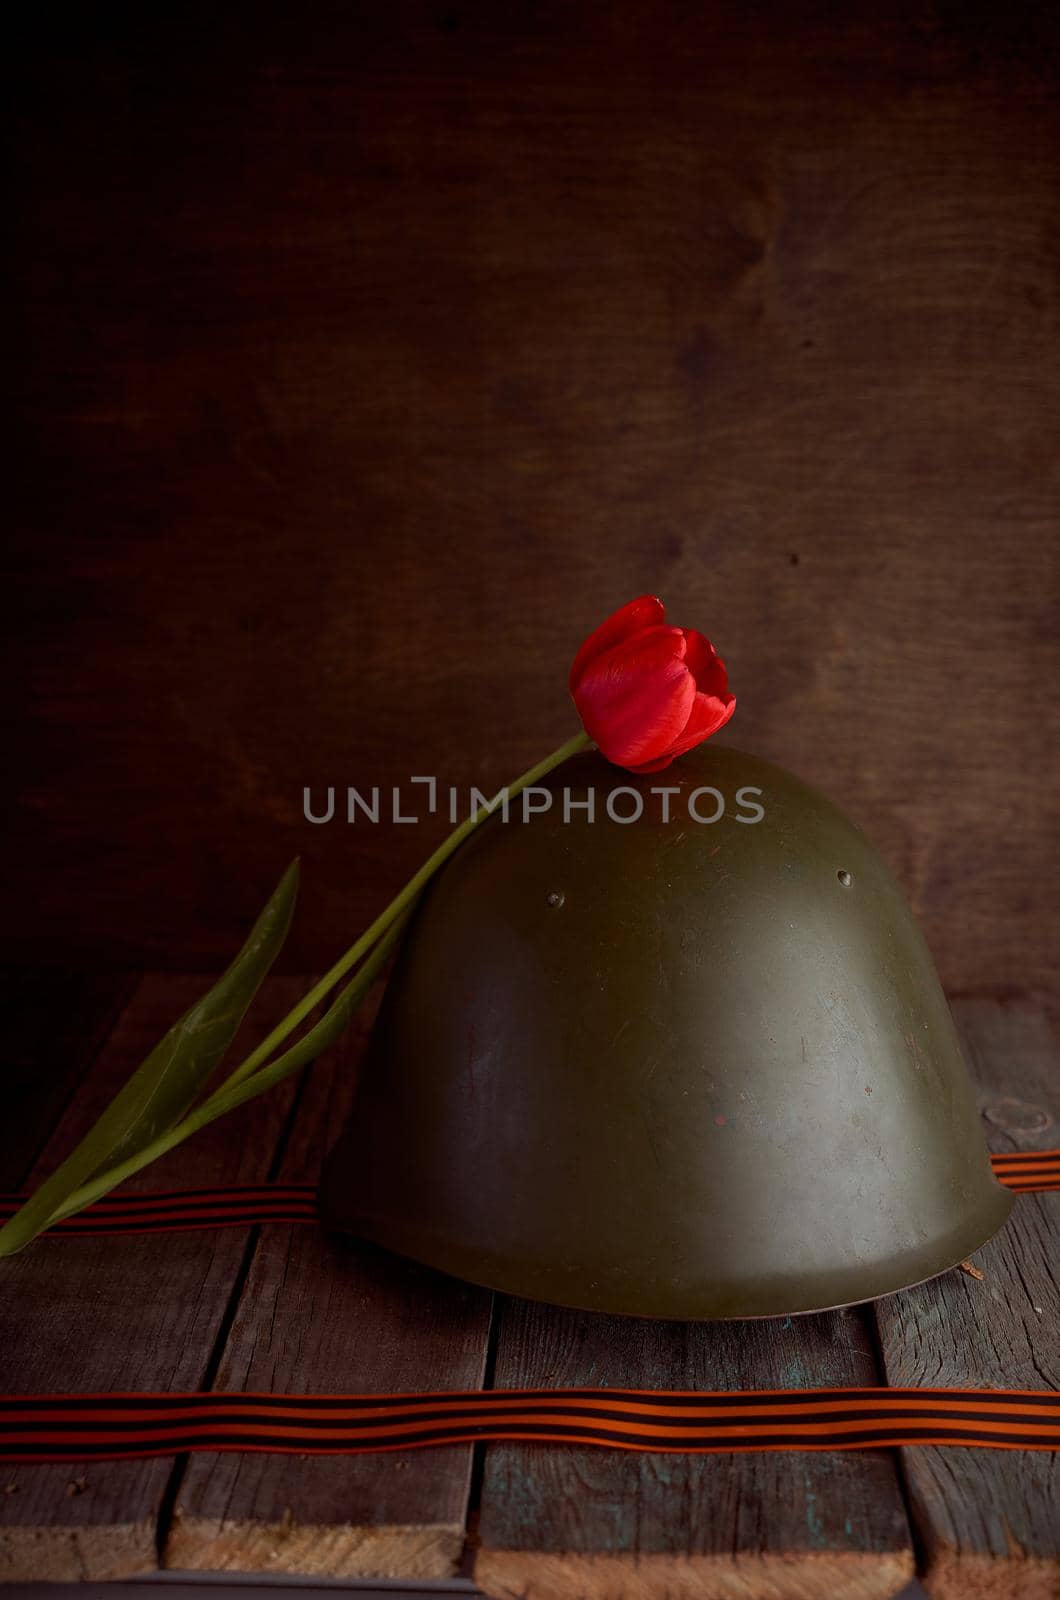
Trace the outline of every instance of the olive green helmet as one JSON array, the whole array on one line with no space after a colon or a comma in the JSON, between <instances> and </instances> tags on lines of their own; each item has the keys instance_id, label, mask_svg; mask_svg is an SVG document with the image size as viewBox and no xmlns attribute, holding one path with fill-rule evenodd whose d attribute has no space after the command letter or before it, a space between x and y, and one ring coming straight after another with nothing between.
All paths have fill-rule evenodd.
<instances>
[{"instance_id":1,"label":"olive green helmet","mask_svg":"<svg viewBox=\"0 0 1060 1600\"><path fill-rule=\"evenodd\" d=\"M553 803L524 822L518 804L486 821L437 876L405 938L369 1045L352 1120L328 1161L322 1202L331 1224L462 1278L510 1293L589 1310L679 1319L767 1316L817 1310L888 1294L954 1266L1001 1227L1012 1199L993 1177L958 1039L929 954L894 879L864 837L832 804L783 770L730 748L707 745L651 776L622 774L593 752L570 759L545 781Z\"/></svg>"}]
</instances>

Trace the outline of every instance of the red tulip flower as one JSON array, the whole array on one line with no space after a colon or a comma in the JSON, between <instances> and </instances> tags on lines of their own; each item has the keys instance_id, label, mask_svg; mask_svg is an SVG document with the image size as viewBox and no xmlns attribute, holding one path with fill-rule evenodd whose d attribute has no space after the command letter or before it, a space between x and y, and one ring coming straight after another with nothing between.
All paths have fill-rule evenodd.
<instances>
[{"instance_id":1,"label":"red tulip flower","mask_svg":"<svg viewBox=\"0 0 1060 1600\"><path fill-rule=\"evenodd\" d=\"M570 675L570 689L586 732L608 760L637 774L658 771L717 732L732 716L737 701L728 690L725 666L706 637L698 631L667 625L662 601L645 595L618 609L587 638L575 656Z\"/></svg>"}]
</instances>

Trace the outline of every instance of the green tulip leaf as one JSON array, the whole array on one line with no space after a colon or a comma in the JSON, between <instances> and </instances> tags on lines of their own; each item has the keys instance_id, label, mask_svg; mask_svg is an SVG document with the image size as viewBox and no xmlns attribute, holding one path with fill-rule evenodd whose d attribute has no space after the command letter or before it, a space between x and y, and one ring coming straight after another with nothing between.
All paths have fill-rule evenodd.
<instances>
[{"instance_id":1,"label":"green tulip leaf","mask_svg":"<svg viewBox=\"0 0 1060 1600\"><path fill-rule=\"evenodd\" d=\"M290 925L298 890L299 872L296 860L284 875L235 960L209 992L189 1008L148 1055L74 1151L0 1230L0 1256L14 1254L40 1232L63 1210L64 1201L106 1169L122 1167L180 1123L201 1093L230 1045L249 1006L281 948Z\"/></svg>"},{"instance_id":2,"label":"green tulip leaf","mask_svg":"<svg viewBox=\"0 0 1060 1600\"><path fill-rule=\"evenodd\" d=\"M108 1170L66 1197L49 1221L59 1221L82 1210L209 1123L263 1093L316 1059L339 1036L379 975L402 932L409 913L404 915L380 938L348 984L324 1014L296 1044L248 1078L226 1082L176 1126L120 1164Z\"/></svg>"},{"instance_id":3,"label":"green tulip leaf","mask_svg":"<svg viewBox=\"0 0 1060 1600\"><path fill-rule=\"evenodd\" d=\"M223 1085L208 1104L217 1107L217 1114L222 1114L267 1089L313 1061L342 1033L354 1013L362 1003L400 937L407 919L407 912L383 935L350 982L314 1026L294 1045L251 1077L230 1087Z\"/></svg>"}]
</instances>

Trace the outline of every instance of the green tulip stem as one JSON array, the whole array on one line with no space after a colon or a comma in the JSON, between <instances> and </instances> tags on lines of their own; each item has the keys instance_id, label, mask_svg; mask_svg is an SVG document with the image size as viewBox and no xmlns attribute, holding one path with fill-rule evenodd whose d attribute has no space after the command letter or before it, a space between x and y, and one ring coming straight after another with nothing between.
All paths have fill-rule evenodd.
<instances>
[{"instance_id":1,"label":"green tulip stem","mask_svg":"<svg viewBox=\"0 0 1060 1600\"><path fill-rule=\"evenodd\" d=\"M220 1092L251 1077L269 1057L309 1015L318 1004L371 949L392 924L415 900L437 870L495 808L501 797L500 793L491 802L475 811L450 834L364 933L222 1084ZM509 800L535 783L571 756L589 747L593 741L582 730L506 787Z\"/></svg>"}]
</instances>

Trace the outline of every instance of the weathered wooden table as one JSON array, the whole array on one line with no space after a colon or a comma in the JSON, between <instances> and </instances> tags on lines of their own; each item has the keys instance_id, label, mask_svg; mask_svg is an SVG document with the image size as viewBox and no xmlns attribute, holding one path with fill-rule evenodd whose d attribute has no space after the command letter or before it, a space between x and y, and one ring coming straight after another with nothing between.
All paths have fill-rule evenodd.
<instances>
[{"instance_id":1,"label":"weathered wooden table","mask_svg":"<svg viewBox=\"0 0 1060 1600\"><path fill-rule=\"evenodd\" d=\"M111 1579L166 1570L350 1579L469 1580L492 1596L894 1596L918 1568L931 1595L1034 1597L1060 1594L1060 1466L1051 1454L922 1448L897 1452L709 1456L629 1455L572 1447L505 1444L350 1458L199 1454L179 1460L0 1468L0 1576L5 1581ZM3 1390L220 1389L335 1391L581 1384L711 1388L892 1383L1060 1387L1060 1194L1020 1196L1005 1231L976 1257L981 1279L960 1271L871 1306L804 1318L728 1325L656 1324L573 1313L495 1296L309 1227L279 1226L169 1235L45 1240L0 1268L0 1386ZM204 986L200 979L21 974L7 977L6 1105L18 1107L4 1128L0 1187L30 1184L54 1165L164 1028ZM363 1024L306 1075L200 1135L142 1178L143 1189L264 1181L310 1182L350 1103ZM1044 1013L1029 1000L965 998L955 1002L993 1148L1008 1150L1055 1146L1060 1115L1060 1059ZM304 992L304 982L277 978L264 991L259 1028Z\"/></svg>"}]
</instances>

